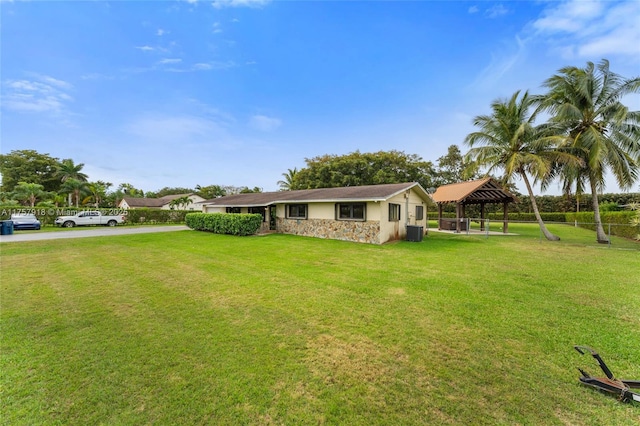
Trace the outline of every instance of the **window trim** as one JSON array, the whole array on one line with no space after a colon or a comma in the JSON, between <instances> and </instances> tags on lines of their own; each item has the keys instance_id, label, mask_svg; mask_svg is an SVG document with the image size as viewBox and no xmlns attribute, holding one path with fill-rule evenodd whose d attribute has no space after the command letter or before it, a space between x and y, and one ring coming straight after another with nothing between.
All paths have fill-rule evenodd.
<instances>
[{"instance_id":1,"label":"window trim","mask_svg":"<svg viewBox=\"0 0 640 426\"><path fill-rule=\"evenodd\" d=\"M335 214L336 220L343 221L362 221L362 222L366 221L366 212L367 202L354 202L352 203L336 203L335 208ZM350 210L350 217L341 217L341 206L349 206ZM362 216L361 218L353 216L355 206L362 206Z\"/></svg>"},{"instance_id":2,"label":"window trim","mask_svg":"<svg viewBox=\"0 0 640 426\"><path fill-rule=\"evenodd\" d=\"M399 222L401 219L401 205L399 204L393 203L389 203L388 208L388 220L391 222ZM396 214L397 212L397 216L396 218Z\"/></svg>"},{"instance_id":3,"label":"window trim","mask_svg":"<svg viewBox=\"0 0 640 426\"><path fill-rule=\"evenodd\" d=\"M291 219L304 220L308 219L308 204L286 204L285 209L285 216L287 219ZM304 208L304 216L292 216L291 213L291 209L292 207L296 207L300 208L302 205Z\"/></svg>"},{"instance_id":4,"label":"window trim","mask_svg":"<svg viewBox=\"0 0 640 426\"><path fill-rule=\"evenodd\" d=\"M415 215L415 219L418 220L424 220L424 206L422 205L416 205Z\"/></svg>"}]
</instances>

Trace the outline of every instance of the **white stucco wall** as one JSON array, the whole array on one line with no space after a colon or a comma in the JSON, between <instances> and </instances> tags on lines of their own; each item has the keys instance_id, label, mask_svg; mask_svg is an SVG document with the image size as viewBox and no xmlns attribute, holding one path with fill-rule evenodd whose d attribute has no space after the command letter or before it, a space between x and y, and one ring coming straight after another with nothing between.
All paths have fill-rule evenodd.
<instances>
[{"instance_id":1,"label":"white stucco wall","mask_svg":"<svg viewBox=\"0 0 640 426\"><path fill-rule=\"evenodd\" d=\"M323 233L320 228L325 227L335 228L336 224L341 224L335 229L350 228L358 224L352 222L361 222L354 230L350 230L349 236L359 231L358 226L364 230L367 242L374 242L380 244L390 241L406 238L406 224L422 226L426 232L427 226L427 204L414 190L410 190L408 194L403 193L383 202L366 202L366 223L359 221L336 221L335 214L336 202L328 202L320 203L316 202L306 203L308 207L307 219L286 219L286 204L277 204L276 209L276 217L279 224L284 230L279 229L280 232L294 233L299 235L322 236ZM389 203L400 205L400 221L389 221ZM226 213L226 207L219 207L203 206L202 210L206 213ZM423 206L423 220L416 220L416 206ZM242 208L240 213L248 213L248 208ZM379 228L379 234L375 239L372 235L372 231L378 233Z\"/></svg>"}]
</instances>

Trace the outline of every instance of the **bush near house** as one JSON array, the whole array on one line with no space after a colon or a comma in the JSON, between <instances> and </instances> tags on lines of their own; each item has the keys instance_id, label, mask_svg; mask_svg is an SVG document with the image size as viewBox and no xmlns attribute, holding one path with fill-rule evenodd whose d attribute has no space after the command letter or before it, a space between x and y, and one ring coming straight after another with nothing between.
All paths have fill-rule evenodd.
<instances>
[{"instance_id":1,"label":"bush near house","mask_svg":"<svg viewBox=\"0 0 640 426\"><path fill-rule=\"evenodd\" d=\"M186 225L192 229L202 231L207 231L219 234L227 234L241 236L253 235L259 230L263 220L262 215L258 214L237 214L215 213L188 213L185 218Z\"/></svg>"},{"instance_id":2,"label":"bush near house","mask_svg":"<svg viewBox=\"0 0 640 426\"><path fill-rule=\"evenodd\" d=\"M142 224L165 223L185 223L185 216L191 212L186 210L166 210L154 208L138 208L126 210L126 223L131 224Z\"/></svg>"}]
</instances>

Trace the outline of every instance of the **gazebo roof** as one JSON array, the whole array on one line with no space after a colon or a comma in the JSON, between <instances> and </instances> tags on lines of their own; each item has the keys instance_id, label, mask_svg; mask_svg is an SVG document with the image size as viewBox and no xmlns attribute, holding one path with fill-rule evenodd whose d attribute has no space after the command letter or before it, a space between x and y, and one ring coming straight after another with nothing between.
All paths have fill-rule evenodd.
<instances>
[{"instance_id":1,"label":"gazebo roof","mask_svg":"<svg viewBox=\"0 0 640 426\"><path fill-rule=\"evenodd\" d=\"M493 179L489 177L483 179L440 186L432 196L433 201L438 204L449 203L476 204L487 203L515 202L515 198L511 193L505 190Z\"/></svg>"}]
</instances>

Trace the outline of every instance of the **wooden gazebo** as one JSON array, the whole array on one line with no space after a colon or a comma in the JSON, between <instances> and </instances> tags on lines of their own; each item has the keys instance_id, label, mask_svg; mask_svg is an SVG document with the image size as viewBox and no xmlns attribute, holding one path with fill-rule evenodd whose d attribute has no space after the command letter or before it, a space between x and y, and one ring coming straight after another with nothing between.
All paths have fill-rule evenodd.
<instances>
[{"instance_id":1,"label":"wooden gazebo","mask_svg":"<svg viewBox=\"0 0 640 426\"><path fill-rule=\"evenodd\" d=\"M465 218L465 206L471 204L480 205L481 215L480 219L481 225L481 229L484 229L485 219L485 204L503 204L503 232L508 233L508 215L507 208L509 202L515 202L515 197L510 193L504 189L492 178L485 178L483 179L446 185L439 187L432 196L433 201L438 205L438 229L452 230L459 232L466 230L467 222ZM451 203L456 203L456 219L442 217L443 205Z\"/></svg>"}]
</instances>

